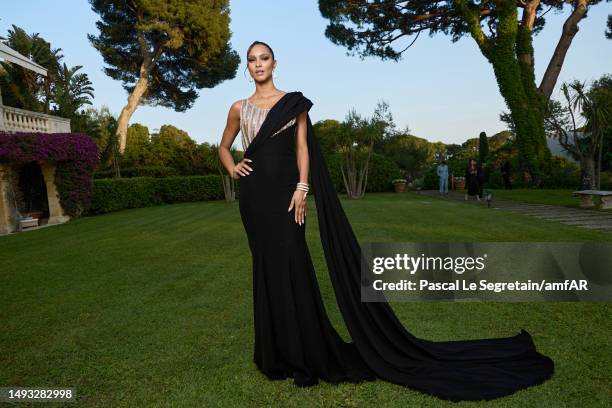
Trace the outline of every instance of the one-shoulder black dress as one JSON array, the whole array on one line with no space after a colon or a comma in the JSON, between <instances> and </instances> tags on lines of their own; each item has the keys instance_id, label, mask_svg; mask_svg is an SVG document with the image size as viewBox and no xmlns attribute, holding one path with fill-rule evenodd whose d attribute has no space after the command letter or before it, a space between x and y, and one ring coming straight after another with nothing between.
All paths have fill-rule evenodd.
<instances>
[{"instance_id":1,"label":"one-shoulder black dress","mask_svg":"<svg viewBox=\"0 0 612 408\"><path fill-rule=\"evenodd\" d=\"M299 91L285 93L271 109L262 109L243 100L241 123L246 157L251 159L252 173L239 179L239 208L252 256L254 329L254 361L259 370L270 379L293 378L297 386L310 386L318 383L319 379L334 383L368 381L380 379L409 387L448 400L487 400L511 394L520 389L544 382L554 373L554 363L550 358L537 352L531 335L524 330L512 337L438 342L417 338L406 330L387 302L361 302L361 249L336 193L308 114L307 130L310 176L310 189L314 193L320 233L328 269L338 305L352 341L345 342L330 323L324 307L305 237L308 215L304 224L297 224L288 208L299 178L295 148L296 116L311 109L313 103Z\"/></svg>"}]
</instances>

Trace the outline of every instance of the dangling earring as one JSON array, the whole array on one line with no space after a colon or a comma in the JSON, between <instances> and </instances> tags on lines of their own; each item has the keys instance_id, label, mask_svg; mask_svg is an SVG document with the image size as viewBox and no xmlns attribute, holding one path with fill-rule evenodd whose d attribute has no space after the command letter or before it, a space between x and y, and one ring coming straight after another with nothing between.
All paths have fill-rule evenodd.
<instances>
[{"instance_id":1,"label":"dangling earring","mask_svg":"<svg viewBox=\"0 0 612 408\"><path fill-rule=\"evenodd\" d=\"M273 71L273 76L272 74L273 79L276 79L278 77L275 73L275 68Z\"/></svg>"},{"instance_id":2,"label":"dangling earring","mask_svg":"<svg viewBox=\"0 0 612 408\"><path fill-rule=\"evenodd\" d=\"M255 81L253 79L251 75L248 79L248 81L252 83L253 82Z\"/></svg>"}]
</instances>

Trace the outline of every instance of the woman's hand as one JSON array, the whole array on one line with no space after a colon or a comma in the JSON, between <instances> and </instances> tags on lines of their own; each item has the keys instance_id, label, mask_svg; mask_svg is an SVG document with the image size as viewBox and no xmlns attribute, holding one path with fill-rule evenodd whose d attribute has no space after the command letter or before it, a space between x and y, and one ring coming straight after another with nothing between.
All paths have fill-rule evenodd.
<instances>
[{"instance_id":1,"label":"woman's hand","mask_svg":"<svg viewBox=\"0 0 612 408\"><path fill-rule=\"evenodd\" d=\"M295 206L294 219L299 225L303 225L305 216L307 199L306 201L306 191L296 189L294 193L289 207L288 212Z\"/></svg>"},{"instance_id":2,"label":"woman's hand","mask_svg":"<svg viewBox=\"0 0 612 408\"><path fill-rule=\"evenodd\" d=\"M244 158L244 159L234 166L232 170L232 176L234 179L238 179L242 176L245 176L250 174L250 173L253 169L249 166L246 163L246 161L252 162L252 160L247 158Z\"/></svg>"}]
</instances>

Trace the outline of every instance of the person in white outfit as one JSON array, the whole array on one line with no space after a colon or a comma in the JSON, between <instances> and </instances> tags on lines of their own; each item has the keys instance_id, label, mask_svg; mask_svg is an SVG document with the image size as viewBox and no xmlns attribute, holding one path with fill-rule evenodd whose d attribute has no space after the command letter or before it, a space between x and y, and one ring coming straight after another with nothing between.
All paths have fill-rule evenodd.
<instances>
[{"instance_id":1,"label":"person in white outfit","mask_svg":"<svg viewBox=\"0 0 612 408\"><path fill-rule=\"evenodd\" d=\"M448 194L448 178L449 174L448 171L448 167L446 163L446 159L440 164L438 165L437 170L437 174L439 177L439 193L442 194Z\"/></svg>"}]
</instances>

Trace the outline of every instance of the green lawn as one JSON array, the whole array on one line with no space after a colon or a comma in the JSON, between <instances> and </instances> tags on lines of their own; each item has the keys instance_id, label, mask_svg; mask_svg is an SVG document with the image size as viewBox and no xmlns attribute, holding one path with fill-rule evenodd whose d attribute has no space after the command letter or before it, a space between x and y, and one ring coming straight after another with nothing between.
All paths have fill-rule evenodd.
<instances>
[{"instance_id":1,"label":"green lawn","mask_svg":"<svg viewBox=\"0 0 612 408\"><path fill-rule=\"evenodd\" d=\"M437 407L441 406L544 407L609 406L612 396L610 369L612 362L612 304L600 303L394 303L393 307L408 330L420 337L438 340L509 336L524 328L532 334L539 350L556 361L556 375L547 383L486 404L467 402L452 404L382 380L363 384L322 385L305 389L296 388L291 380L272 382L258 372L252 360L253 330L250 255L236 202L200 202L130 210L75 220L63 225L0 238L0 350L0 385L75 387L79 403L64 406L129 407L157 406L188 407L303 407ZM506 212L410 194L368 194L361 202L341 199L360 241L612 241L612 234L605 234ZM344 339L349 339L334 298L318 236L314 200L309 197L308 238L328 313Z\"/></svg>"},{"instance_id":2,"label":"green lawn","mask_svg":"<svg viewBox=\"0 0 612 408\"><path fill-rule=\"evenodd\" d=\"M576 189L515 189L511 190L495 189L494 194L496 198L539 204L556 205L568 207L579 208L580 199L571 195ZM603 211L611 211L609 210L600 210Z\"/></svg>"}]
</instances>

